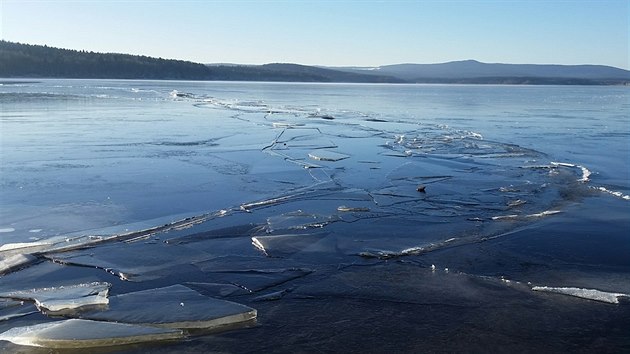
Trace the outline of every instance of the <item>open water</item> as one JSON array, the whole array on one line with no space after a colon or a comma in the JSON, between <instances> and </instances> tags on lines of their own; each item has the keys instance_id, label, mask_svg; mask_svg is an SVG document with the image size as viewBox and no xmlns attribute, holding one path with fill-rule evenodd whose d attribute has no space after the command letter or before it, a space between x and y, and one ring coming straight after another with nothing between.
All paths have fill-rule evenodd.
<instances>
[{"instance_id":1,"label":"open water","mask_svg":"<svg viewBox=\"0 0 630 354\"><path fill-rule=\"evenodd\" d=\"M502 351L629 351L630 347L630 94L628 87L396 85L78 80L3 80L0 89L0 328L0 352L41 352L50 350L9 343L16 328L74 318L155 326L204 320L186 316L184 299L220 299L238 309L257 310L257 317L197 332L184 328L183 336L120 346L100 328L99 352L349 352ZM71 311L56 312L42 305L42 290L78 288L100 293L105 307L74 306ZM146 299L136 306L121 305L126 294ZM86 295L66 295L54 299L74 303ZM161 305L168 297L180 307Z\"/></svg>"}]
</instances>

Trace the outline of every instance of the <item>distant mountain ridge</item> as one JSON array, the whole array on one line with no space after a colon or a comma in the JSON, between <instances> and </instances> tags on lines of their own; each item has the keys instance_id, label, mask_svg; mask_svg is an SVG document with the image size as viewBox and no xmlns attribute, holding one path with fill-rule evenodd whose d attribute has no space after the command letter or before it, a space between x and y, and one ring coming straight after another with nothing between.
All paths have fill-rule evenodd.
<instances>
[{"instance_id":1,"label":"distant mountain ridge","mask_svg":"<svg viewBox=\"0 0 630 354\"><path fill-rule=\"evenodd\" d=\"M608 66L598 65L564 65L483 63L475 60L466 60L435 64L405 64L387 65L369 69L369 70L354 68L349 69L337 68L339 70L346 70L350 72L360 72L365 74L384 75L392 76L408 82L471 82L477 81L496 82L503 80L519 81L517 79L526 79L543 82L566 82L570 81L586 83L626 83L630 78L630 71Z\"/></svg>"},{"instance_id":2,"label":"distant mountain ridge","mask_svg":"<svg viewBox=\"0 0 630 354\"><path fill-rule=\"evenodd\" d=\"M259 65L217 64L202 64L193 62L114 53L98 53L16 43L0 40L0 78L79 78L134 79L200 80L250 81L319 82L364 83L459 83L482 84L569 84L592 85L630 85L630 71L602 65L547 65L525 64L489 64L471 60L434 64L407 64L387 65L374 68L310 66L286 63L278 63Z\"/></svg>"}]
</instances>

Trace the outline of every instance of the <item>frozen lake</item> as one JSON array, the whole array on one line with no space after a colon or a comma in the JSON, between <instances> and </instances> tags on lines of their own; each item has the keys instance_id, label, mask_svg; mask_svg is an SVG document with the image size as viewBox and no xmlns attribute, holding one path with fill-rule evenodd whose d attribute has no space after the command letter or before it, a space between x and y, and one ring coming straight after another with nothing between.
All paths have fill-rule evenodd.
<instances>
[{"instance_id":1,"label":"frozen lake","mask_svg":"<svg viewBox=\"0 0 630 354\"><path fill-rule=\"evenodd\" d=\"M483 350L493 346L504 351L619 351L630 347L630 278L630 92L626 87L541 86L375 85L84 80L1 81L0 92L0 328L0 348L10 351L31 350L22 345L59 343L21 327L42 324L45 333L63 337L78 328L94 326L101 337L63 342L62 347L100 346L102 351L196 352L201 351L251 352L348 351L401 352ZM137 337L114 340L121 329L108 326L116 321L133 326ZM210 307L219 311L208 318L196 316Z\"/></svg>"}]
</instances>

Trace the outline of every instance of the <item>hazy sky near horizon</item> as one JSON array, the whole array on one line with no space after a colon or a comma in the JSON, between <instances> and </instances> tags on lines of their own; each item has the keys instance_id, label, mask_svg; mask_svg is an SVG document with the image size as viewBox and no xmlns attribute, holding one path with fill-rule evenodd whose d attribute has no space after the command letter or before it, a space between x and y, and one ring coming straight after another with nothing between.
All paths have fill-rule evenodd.
<instances>
[{"instance_id":1,"label":"hazy sky near horizon","mask_svg":"<svg viewBox=\"0 0 630 354\"><path fill-rule=\"evenodd\" d=\"M550 64L603 64L629 69L630 0L441 0L392 0L382 1L322 0L318 1L172 0L0 0L0 36L3 40L82 50L136 54L209 63L260 64L274 62L290 62L311 65L350 66L372 66L401 63L431 63L470 59L486 62Z\"/></svg>"}]
</instances>

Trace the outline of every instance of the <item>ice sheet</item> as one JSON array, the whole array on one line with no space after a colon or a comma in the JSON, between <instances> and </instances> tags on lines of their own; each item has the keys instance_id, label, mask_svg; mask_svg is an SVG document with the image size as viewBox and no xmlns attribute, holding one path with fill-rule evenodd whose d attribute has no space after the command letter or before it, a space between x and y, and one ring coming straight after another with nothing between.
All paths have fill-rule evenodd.
<instances>
[{"instance_id":1,"label":"ice sheet","mask_svg":"<svg viewBox=\"0 0 630 354\"><path fill-rule=\"evenodd\" d=\"M135 281L144 281L161 278L170 274L180 267L204 260L212 258L212 255L198 249L169 244L158 241L153 242L145 240L131 243L120 243L103 246L98 248L60 253L49 254L46 257L56 262L66 264L96 267L104 270L124 280Z\"/></svg>"},{"instance_id":2,"label":"ice sheet","mask_svg":"<svg viewBox=\"0 0 630 354\"><path fill-rule=\"evenodd\" d=\"M0 340L9 341L19 345L52 348L84 348L119 345L166 340L182 339L184 335L181 330L161 328L120 323L116 323L75 319L58 321L23 327L15 327L5 332L0 334Z\"/></svg>"},{"instance_id":3,"label":"ice sheet","mask_svg":"<svg viewBox=\"0 0 630 354\"><path fill-rule=\"evenodd\" d=\"M107 309L103 311L94 311L81 314L81 318L104 321L120 322L134 324L143 324L161 327L187 329L195 328L200 329L213 329L230 324L237 324L255 319L257 314L256 310L241 304L213 298L205 296L183 285L173 285L168 287L139 291L110 297L110 303Z\"/></svg>"},{"instance_id":4,"label":"ice sheet","mask_svg":"<svg viewBox=\"0 0 630 354\"><path fill-rule=\"evenodd\" d=\"M33 304L9 299L4 299L0 298L0 321L5 321L10 319L24 316L39 312Z\"/></svg>"},{"instance_id":5,"label":"ice sheet","mask_svg":"<svg viewBox=\"0 0 630 354\"><path fill-rule=\"evenodd\" d=\"M298 297L315 298L344 298L361 299L380 302L384 301L435 306L454 306L461 309L468 308L484 308L491 307L495 296L500 296L505 303L525 298L528 290L515 286L511 286L497 279L478 277L470 275L446 271L441 266L439 270L433 270L415 265L392 262L373 265L358 265L346 267L330 277L297 287L291 294Z\"/></svg>"},{"instance_id":6,"label":"ice sheet","mask_svg":"<svg viewBox=\"0 0 630 354\"><path fill-rule=\"evenodd\" d=\"M500 135L499 122L519 123L509 113L478 111L483 119L460 117L466 109L409 111L414 99L388 106L389 100L356 101L354 109L346 109L346 91L363 90L344 86L325 87L326 99L312 93L323 88L309 86L303 102L283 93L269 100L259 96L282 85L265 86L266 90L243 91L239 85L229 84L230 90L170 82L167 89L153 90L166 104L119 105L113 113L110 102L100 107L85 134L58 135L66 127L83 127L85 117L63 107L25 119L37 119L57 130L35 129L22 135L33 139L25 144L16 120L7 120L9 147L24 147L9 154L10 163L3 165L3 202L1 213L11 217L2 224L1 258L14 272L0 280L0 292L58 286L94 280L111 280L119 294L182 282L205 295L250 301L284 299L297 294L288 289L329 278L321 290L337 296L356 295L407 302L419 293L434 303L471 307L497 294L484 288L498 284L458 273L456 268L438 264L435 271L373 268L364 274L343 269L349 264L416 263L439 250L454 249L510 234L514 229L563 217L566 206L605 192L625 198L625 184L608 179L603 189L589 185L605 177L605 169L579 160L588 154L553 154L553 158L576 163L552 163L544 152L550 148L518 131L501 142L485 138ZM573 286L628 292L619 287L557 282L557 286ZM126 90L134 99L148 93L143 90ZM386 96L392 88L370 87ZM122 282L101 270L134 282ZM44 150L39 141L52 142ZM446 127L445 122L456 124L462 128ZM63 270L46 273L53 266ZM387 282L390 275L400 282Z\"/></svg>"},{"instance_id":7,"label":"ice sheet","mask_svg":"<svg viewBox=\"0 0 630 354\"><path fill-rule=\"evenodd\" d=\"M264 268L249 269L245 268L237 269L233 268L229 269L229 265L222 269L217 269L214 263L201 263L196 265L204 272L207 279L217 282L234 284L251 293L257 292L304 277L312 273L313 270L306 268Z\"/></svg>"},{"instance_id":8,"label":"ice sheet","mask_svg":"<svg viewBox=\"0 0 630 354\"><path fill-rule=\"evenodd\" d=\"M252 245L268 256L275 257L285 257L300 252L318 252L331 251L326 247L322 247L316 244L329 235L325 233L317 233L315 234L287 234L252 237Z\"/></svg>"},{"instance_id":9,"label":"ice sheet","mask_svg":"<svg viewBox=\"0 0 630 354\"><path fill-rule=\"evenodd\" d=\"M64 286L16 291L4 292L0 293L0 297L27 300L33 300L39 309L46 311L57 312L67 310L77 310L84 307L99 306L103 306L108 304L108 295L111 284L102 282L94 282Z\"/></svg>"},{"instance_id":10,"label":"ice sheet","mask_svg":"<svg viewBox=\"0 0 630 354\"><path fill-rule=\"evenodd\" d=\"M333 151L327 150L320 149L322 150L316 150L309 153L308 155L311 159L319 161L325 161L334 162L343 160L348 158L351 156Z\"/></svg>"},{"instance_id":11,"label":"ice sheet","mask_svg":"<svg viewBox=\"0 0 630 354\"><path fill-rule=\"evenodd\" d=\"M36 261L37 258L29 254L18 254L6 256L2 256L0 253L0 275L7 273L20 267L25 266Z\"/></svg>"}]
</instances>

